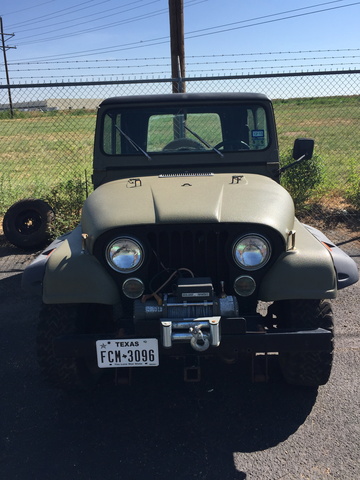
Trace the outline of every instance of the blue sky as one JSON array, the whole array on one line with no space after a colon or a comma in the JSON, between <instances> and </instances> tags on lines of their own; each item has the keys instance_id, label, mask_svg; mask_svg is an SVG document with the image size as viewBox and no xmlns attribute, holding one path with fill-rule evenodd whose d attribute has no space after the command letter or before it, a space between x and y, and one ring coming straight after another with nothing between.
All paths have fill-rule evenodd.
<instances>
[{"instance_id":1,"label":"blue sky","mask_svg":"<svg viewBox=\"0 0 360 480\"><path fill-rule=\"evenodd\" d=\"M21 83L28 81L53 81L65 79L93 79L128 78L154 76L161 78L170 76L170 58L168 0L13 0L2 4L0 8L5 33L14 33L15 37L7 39L7 45L18 47L7 51L11 83ZM287 2L278 0L269 1L215 0L184 0L184 14L186 71L188 76L299 71L359 68L360 48L359 39L360 2L348 0ZM4 68L1 64L0 83L5 84Z\"/></svg>"}]
</instances>

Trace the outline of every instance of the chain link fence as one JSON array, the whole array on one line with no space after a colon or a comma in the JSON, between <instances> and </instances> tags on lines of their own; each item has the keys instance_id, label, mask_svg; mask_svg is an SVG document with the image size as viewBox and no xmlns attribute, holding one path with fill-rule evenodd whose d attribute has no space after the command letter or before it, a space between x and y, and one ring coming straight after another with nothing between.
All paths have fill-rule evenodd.
<instances>
[{"instance_id":1,"label":"chain link fence","mask_svg":"<svg viewBox=\"0 0 360 480\"><path fill-rule=\"evenodd\" d=\"M294 195L299 215L309 222L315 224L330 222L341 225L352 234L359 231L360 193L360 169L359 165L360 137L360 71L342 72L324 72L216 77L196 77L183 79L182 83L187 92L234 92L239 91L264 93L273 99L278 131L281 160L284 165L290 161L292 145L296 137L310 137L315 139L315 170L304 165L287 171L282 182ZM173 79L147 79L143 80L49 84L11 85L11 91L5 86L0 86L0 218L15 201L26 198L43 198L56 208L63 202L72 203L81 202L91 190L92 155L94 130L97 106L103 99L113 96L166 93L171 93Z\"/></svg>"}]
</instances>

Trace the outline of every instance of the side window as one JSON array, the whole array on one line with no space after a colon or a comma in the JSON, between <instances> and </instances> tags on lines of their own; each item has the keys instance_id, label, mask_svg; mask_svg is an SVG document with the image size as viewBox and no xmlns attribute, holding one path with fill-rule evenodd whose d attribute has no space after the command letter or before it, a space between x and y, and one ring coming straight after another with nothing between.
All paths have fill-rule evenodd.
<instances>
[{"instance_id":1,"label":"side window","mask_svg":"<svg viewBox=\"0 0 360 480\"><path fill-rule=\"evenodd\" d=\"M259 150L264 149L268 146L269 140L267 126L266 118L266 114L263 108L254 107L248 110L248 115L249 139L249 143L250 149L255 150Z\"/></svg>"},{"instance_id":2,"label":"side window","mask_svg":"<svg viewBox=\"0 0 360 480\"><path fill-rule=\"evenodd\" d=\"M110 112L104 116L103 133L103 140L102 138L103 148L104 152L111 155L121 154L121 136L118 129L121 124L121 118L120 114Z\"/></svg>"}]
</instances>

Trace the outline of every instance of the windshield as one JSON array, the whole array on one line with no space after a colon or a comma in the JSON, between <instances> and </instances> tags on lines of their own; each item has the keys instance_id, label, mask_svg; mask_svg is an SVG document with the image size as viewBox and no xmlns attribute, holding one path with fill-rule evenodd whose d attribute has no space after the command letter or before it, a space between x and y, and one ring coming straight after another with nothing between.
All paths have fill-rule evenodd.
<instances>
[{"instance_id":1,"label":"windshield","mask_svg":"<svg viewBox=\"0 0 360 480\"><path fill-rule=\"evenodd\" d=\"M153 155L162 154L179 154L189 152L202 154L206 152L213 151L222 156L226 152L260 150L267 149L269 140L265 109L260 105L239 104L239 105L202 106L192 105L182 109L178 106L155 106L140 108L111 109L107 111L103 118L103 124L102 147L105 154L112 155L146 155L150 160Z\"/></svg>"}]
</instances>

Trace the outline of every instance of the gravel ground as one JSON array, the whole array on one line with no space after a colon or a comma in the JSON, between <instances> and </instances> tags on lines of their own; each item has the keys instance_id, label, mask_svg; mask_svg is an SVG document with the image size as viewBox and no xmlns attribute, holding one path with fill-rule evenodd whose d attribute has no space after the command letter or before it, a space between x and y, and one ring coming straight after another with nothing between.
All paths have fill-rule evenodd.
<instances>
[{"instance_id":1,"label":"gravel ground","mask_svg":"<svg viewBox=\"0 0 360 480\"><path fill-rule=\"evenodd\" d=\"M275 364L271 366L271 377L268 383L250 383L247 372L240 372L235 365L204 369L202 383L182 383L180 370L136 370L131 386L100 385L91 395L72 397L46 387L41 382L34 352L35 334L39 301L20 291L21 273L33 256L1 242L0 247L0 283L1 315L0 330L1 371L0 430L0 469L2 478L12 480L125 479L187 480L192 479L221 480L243 479L252 480L321 480L326 479L355 480L359 478L360 452L360 352L359 283L341 291L334 303L336 319L336 347L333 371L329 383L317 390L304 390L286 386L282 381ZM356 234L342 245L360 266L360 246Z\"/></svg>"}]
</instances>

